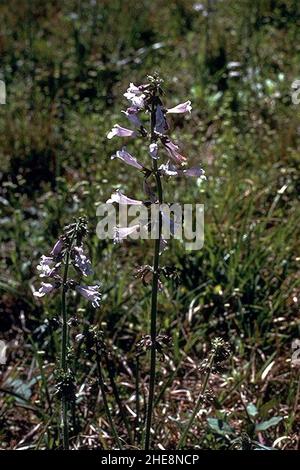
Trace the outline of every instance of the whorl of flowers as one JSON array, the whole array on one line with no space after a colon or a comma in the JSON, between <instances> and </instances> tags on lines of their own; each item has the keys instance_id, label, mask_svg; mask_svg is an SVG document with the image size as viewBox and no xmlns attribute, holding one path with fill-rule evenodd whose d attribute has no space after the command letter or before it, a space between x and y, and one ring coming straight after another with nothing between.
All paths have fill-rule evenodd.
<instances>
[{"instance_id":1,"label":"whorl of flowers","mask_svg":"<svg viewBox=\"0 0 300 470\"><path fill-rule=\"evenodd\" d=\"M140 201L126 196L119 190L112 194L107 203L146 205L150 202L159 203L159 195L155 196L148 183L149 178L156 173L162 177L176 177L181 176L205 178L204 171L201 167L188 168L187 158L181 150L179 145L171 140L168 135L169 127L166 116L172 114L191 113L192 108L190 100L170 108L165 107L162 100L163 92L161 87L162 81L158 76L148 76L148 83L137 86L131 83L124 95L130 103L129 107L122 112L134 129L123 127L118 124L114 125L107 135L108 140L115 137L128 138L140 137L149 143L147 153L150 159L147 165L139 161L123 146L110 158L119 160L144 174L144 188L147 197L151 196L148 200ZM135 229L131 227L115 228L115 242L121 241L140 227L136 225ZM152 162L162 159L164 154L167 160L157 167ZM149 124L144 124L143 114L147 116Z\"/></svg>"},{"instance_id":2,"label":"whorl of flowers","mask_svg":"<svg viewBox=\"0 0 300 470\"><path fill-rule=\"evenodd\" d=\"M87 233L86 221L81 217L78 221L64 227L63 233L56 242L53 248L48 256L42 255L39 265L36 267L39 273L39 277L43 279L40 288L33 293L34 296L40 298L56 290L62 286L64 282L62 275L60 274L62 267L65 263L67 254L71 265L80 275L87 276L93 274L91 262L86 254L84 250L83 240ZM66 288L76 291L92 303L93 307L100 307L101 295L99 291L100 285L81 285L75 280L68 278L66 281Z\"/></svg>"}]
</instances>

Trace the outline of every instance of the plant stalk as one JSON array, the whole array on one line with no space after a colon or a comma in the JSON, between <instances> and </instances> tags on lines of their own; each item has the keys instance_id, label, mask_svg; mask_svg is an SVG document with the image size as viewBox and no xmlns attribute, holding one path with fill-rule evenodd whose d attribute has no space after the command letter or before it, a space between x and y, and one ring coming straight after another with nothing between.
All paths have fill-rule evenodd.
<instances>
[{"instance_id":1,"label":"plant stalk","mask_svg":"<svg viewBox=\"0 0 300 470\"><path fill-rule=\"evenodd\" d=\"M203 400L203 396L206 390L210 376L212 367L213 365L215 355L216 354L212 353L208 364L208 369L198 398L192 414L183 432L178 445L178 449L180 450L185 444L188 433L191 427L192 426L196 416L198 414L202 400Z\"/></svg>"},{"instance_id":2,"label":"plant stalk","mask_svg":"<svg viewBox=\"0 0 300 470\"><path fill-rule=\"evenodd\" d=\"M157 320L157 299L158 293L159 271L160 246L162 227L162 217L159 209L158 236L155 241L153 264L152 294L151 297L151 324L150 328L151 344L150 371L149 393L147 413L146 423L145 444L144 446L145 450L149 450L151 437L151 426L152 422L154 399L156 367L156 342L157 330L156 326ZM158 196L159 207L162 203L163 197L161 179L158 170L157 160L153 158L153 171L156 181ZM151 142L155 142L155 123L156 105L153 99L151 114Z\"/></svg>"},{"instance_id":3,"label":"plant stalk","mask_svg":"<svg viewBox=\"0 0 300 470\"><path fill-rule=\"evenodd\" d=\"M66 302L67 282L69 266L70 250L69 248L66 254L65 266L63 278L62 295L62 303L61 301L62 309L62 339L61 362L61 368L65 375L68 369L67 364L67 357L68 335L67 311L66 306ZM67 400L65 395L63 395L61 401L62 428L63 428L63 450L69 450L69 439L68 416L67 417L68 410L68 405Z\"/></svg>"}]
</instances>

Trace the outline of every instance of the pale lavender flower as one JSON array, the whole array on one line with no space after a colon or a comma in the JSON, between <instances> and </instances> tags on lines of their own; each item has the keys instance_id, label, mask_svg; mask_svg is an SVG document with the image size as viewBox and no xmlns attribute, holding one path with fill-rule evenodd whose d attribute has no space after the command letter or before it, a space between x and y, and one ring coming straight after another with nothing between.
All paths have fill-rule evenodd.
<instances>
[{"instance_id":1,"label":"pale lavender flower","mask_svg":"<svg viewBox=\"0 0 300 470\"><path fill-rule=\"evenodd\" d=\"M49 253L55 257L59 255L61 252L64 246L63 240L60 238L55 244L51 252Z\"/></svg>"},{"instance_id":2,"label":"pale lavender flower","mask_svg":"<svg viewBox=\"0 0 300 470\"><path fill-rule=\"evenodd\" d=\"M41 258L40 263L37 267L37 269L39 272L39 276L42 277L51 277L55 274L61 263L56 263L54 259L52 257L48 257L43 255Z\"/></svg>"},{"instance_id":3,"label":"pale lavender flower","mask_svg":"<svg viewBox=\"0 0 300 470\"><path fill-rule=\"evenodd\" d=\"M113 203L115 202L119 204L130 205L143 205L143 202L138 200L133 199L126 196L119 190L116 190L115 193L112 194L110 199L107 200L106 203Z\"/></svg>"},{"instance_id":4,"label":"pale lavender flower","mask_svg":"<svg viewBox=\"0 0 300 470\"><path fill-rule=\"evenodd\" d=\"M203 169L199 167L194 167L186 169L177 168L169 162L166 164L162 164L159 168L160 173L167 176L179 176L198 177L202 177L203 179L207 179L204 177L205 173Z\"/></svg>"},{"instance_id":5,"label":"pale lavender flower","mask_svg":"<svg viewBox=\"0 0 300 470\"><path fill-rule=\"evenodd\" d=\"M205 175L205 171L202 168L198 167L194 167L190 168L181 170L183 175L185 176L194 177L205 179L206 179Z\"/></svg>"},{"instance_id":6,"label":"pale lavender flower","mask_svg":"<svg viewBox=\"0 0 300 470\"><path fill-rule=\"evenodd\" d=\"M130 102L131 100L132 105L137 107L141 110L144 106L144 102L145 96L143 92L142 87L137 86L132 83L131 82L125 94L124 95Z\"/></svg>"},{"instance_id":7,"label":"pale lavender flower","mask_svg":"<svg viewBox=\"0 0 300 470\"><path fill-rule=\"evenodd\" d=\"M125 147L121 150L116 152L116 154L111 156L111 160L112 159L118 158L127 164L132 166L138 169L139 170L143 170L143 165L137 161L137 159L131 155L131 154L126 151Z\"/></svg>"},{"instance_id":8,"label":"pale lavender flower","mask_svg":"<svg viewBox=\"0 0 300 470\"><path fill-rule=\"evenodd\" d=\"M170 158L176 163L179 164L183 164L186 162L187 158L181 154L180 154L178 145L174 144L171 140L167 138L163 142L164 145L169 154Z\"/></svg>"},{"instance_id":9,"label":"pale lavender flower","mask_svg":"<svg viewBox=\"0 0 300 470\"><path fill-rule=\"evenodd\" d=\"M107 134L107 138L110 139L111 139L116 136L121 137L133 137L136 135L135 131L132 130L127 128L121 127L121 126L117 124L115 125L114 125L110 132Z\"/></svg>"},{"instance_id":10,"label":"pale lavender flower","mask_svg":"<svg viewBox=\"0 0 300 470\"><path fill-rule=\"evenodd\" d=\"M162 175L169 176L178 176L178 172L179 170L175 166L170 164L170 162L167 162L167 164L162 164L159 168L159 170Z\"/></svg>"},{"instance_id":11,"label":"pale lavender flower","mask_svg":"<svg viewBox=\"0 0 300 470\"><path fill-rule=\"evenodd\" d=\"M174 107L166 110L168 114L172 113L175 114L184 113L188 112L191 113L192 108L190 99L187 102L181 103Z\"/></svg>"},{"instance_id":12,"label":"pale lavender flower","mask_svg":"<svg viewBox=\"0 0 300 470\"><path fill-rule=\"evenodd\" d=\"M155 131L160 134L164 134L168 131L168 127L169 128L165 117L165 113L161 105L157 105L156 111L155 122Z\"/></svg>"},{"instance_id":13,"label":"pale lavender flower","mask_svg":"<svg viewBox=\"0 0 300 470\"><path fill-rule=\"evenodd\" d=\"M36 291L32 294L36 297L38 297L40 298L53 291L56 287L56 286L50 283L46 283L42 282L41 285L41 286L38 291Z\"/></svg>"},{"instance_id":14,"label":"pale lavender flower","mask_svg":"<svg viewBox=\"0 0 300 470\"><path fill-rule=\"evenodd\" d=\"M84 286L77 285L75 288L76 291L88 300L91 301L93 307L95 308L100 306L101 296L100 291L99 293L100 285Z\"/></svg>"},{"instance_id":15,"label":"pale lavender flower","mask_svg":"<svg viewBox=\"0 0 300 470\"><path fill-rule=\"evenodd\" d=\"M123 110L121 111L134 126L139 127L142 125L142 124L137 114L139 110L137 107L133 106L126 109L128 110L125 111Z\"/></svg>"},{"instance_id":16,"label":"pale lavender flower","mask_svg":"<svg viewBox=\"0 0 300 470\"><path fill-rule=\"evenodd\" d=\"M157 159L158 157L158 144L156 143L151 143L149 146L149 151L150 155L153 159Z\"/></svg>"},{"instance_id":17,"label":"pale lavender flower","mask_svg":"<svg viewBox=\"0 0 300 470\"><path fill-rule=\"evenodd\" d=\"M84 276L87 276L93 274L93 270L92 267L91 262L88 258L83 251L83 250L82 246L75 246L72 251L72 255L73 261L74 266L80 270Z\"/></svg>"},{"instance_id":18,"label":"pale lavender flower","mask_svg":"<svg viewBox=\"0 0 300 470\"><path fill-rule=\"evenodd\" d=\"M140 226L141 225L137 224L130 227L115 227L114 230L114 243L119 243L121 242L130 235L136 233L140 230Z\"/></svg>"}]
</instances>

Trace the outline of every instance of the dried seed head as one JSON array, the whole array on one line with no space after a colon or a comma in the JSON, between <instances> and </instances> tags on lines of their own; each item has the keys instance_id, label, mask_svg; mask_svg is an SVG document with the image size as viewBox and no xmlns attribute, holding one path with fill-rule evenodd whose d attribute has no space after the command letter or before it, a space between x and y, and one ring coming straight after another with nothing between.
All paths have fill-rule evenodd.
<instances>
[{"instance_id":1,"label":"dried seed head","mask_svg":"<svg viewBox=\"0 0 300 470\"><path fill-rule=\"evenodd\" d=\"M229 357L231 352L230 344L219 337L212 339L212 352L214 355L214 363L217 364L221 363Z\"/></svg>"},{"instance_id":2,"label":"dried seed head","mask_svg":"<svg viewBox=\"0 0 300 470\"><path fill-rule=\"evenodd\" d=\"M172 341L172 339L170 335L164 334L159 334L156 338L156 350L160 356L160 360L164 360L166 358L165 349L171 345ZM138 343L137 342L135 347L136 351L136 355L138 356L146 354L147 351L151 349L152 343L151 336L149 335L144 335Z\"/></svg>"},{"instance_id":3,"label":"dried seed head","mask_svg":"<svg viewBox=\"0 0 300 470\"><path fill-rule=\"evenodd\" d=\"M65 372L61 370L59 370L56 376L56 392L54 393L58 394L59 398L65 397L64 398L68 401L74 401L75 399L76 386L75 382L75 378L71 370L69 370Z\"/></svg>"}]
</instances>

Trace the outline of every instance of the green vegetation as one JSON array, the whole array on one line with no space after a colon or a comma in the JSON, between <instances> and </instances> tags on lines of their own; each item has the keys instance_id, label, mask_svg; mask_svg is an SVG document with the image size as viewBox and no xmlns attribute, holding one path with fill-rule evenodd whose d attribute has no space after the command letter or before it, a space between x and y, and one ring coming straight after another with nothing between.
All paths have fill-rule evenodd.
<instances>
[{"instance_id":1,"label":"green vegetation","mask_svg":"<svg viewBox=\"0 0 300 470\"><path fill-rule=\"evenodd\" d=\"M68 311L74 322L71 332L75 349L69 354L76 380L76 402L70 415L70 448L118 448L98 390L97 364L82 341L75 341L76 335L96 325L103 331L108 354L102 358L102 371L108 403L123 448L140 448L143 428L135 430L137 362L134 345L149 331L151 289L134 276L136 266L152 262L153 242L128 240L119 245L98 239L96 206L108 199L116 187L138 199L143 193L134 169L110 160L119 143L105 139L113 124L128 125L118 112L126 106L123 94L130 82L141 83L156 70L163 79L169 107L191 98L194 111L183 119L172 118L172 132L183 144L191 166L200 165L206 170L207 181L185 178L167 181L164 188L165 200L205 204L205 242L202 251L186 251L183 244L175 240L161 257L163 264L177 267L181 275L179 286L172 278L166 280L158 301L158 332L173 337L162 361L157 361L157 383L152 448L175 449L192 413L203 384L203 362L209 357L213 340L219 336L231 344L231 355L218 370L212 371L201 408L186 439L186 448L214 449L274 447L289 449L299 449L299 423L300 403L299 366L292 364L292 341L300 339L299 316L300 283L299 278L300 106L291 101L292 82L300 78L299 55L299 30L300 8L298 0L206 0L200 3L187 0L165 1L101 0L96 1L14 0L0 4L0 78L6 82L7 103L0 106L0 241L0 338L8 344L7 364L0 366L0 438L2 449L55 449L61 445L58 429L59 400L55 395L55 369L60 359L60 296L46 298L42 302L32 296L39 283L36 267L42 254L49 252L65 225L85 215L89 226L88 248L95 272L93 278L102 284L102 307L94 310L82 297L69 295ZM149 356L139 357L139 419L144 420L149 381ZM130 150L143 163L148 157L134 141ZM123 407L116 406L116 387Z\"/></svg>"}]
</instances>

